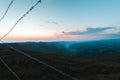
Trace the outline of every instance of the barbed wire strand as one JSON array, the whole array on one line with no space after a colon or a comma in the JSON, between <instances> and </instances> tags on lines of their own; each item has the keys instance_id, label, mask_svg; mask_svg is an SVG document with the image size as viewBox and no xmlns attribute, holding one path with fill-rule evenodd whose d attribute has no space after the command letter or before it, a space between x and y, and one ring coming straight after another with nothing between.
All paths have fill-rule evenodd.
<instances>
[{"instance_id":1,"label":"barbed wire strand","mask_svg":"<svg viewBox=\"0 0 120 80\"><path fill-rule=\"evenodd\" d=\"M12 70L2 58L1 56L0 59L0 60L7 69L19 80L21 80L19 76ZM6 15L9 10L9 9L15 0L12 0L9 4L5 12L1 18L0 17L0 22L4 19Z\"/></svg>"},{"instance_id":2,"label":"barbed wire strand","mask_svg":"<svg viewBox=\"0 0 120 80\"><path fill-rule=\"evenodd\" d=\"M56 68L38 59L32 56L27 53L24 52L20 50L15 48L9 44L7 43L5 43L1 40L0 39L1 43L2 43L9 47L11 49L29 58L35 61L48 67L52 69L52 70L56 70L54 71L58 72L63 75L67 77L72 79L73 80L80 80L76 78L71 76L71 75L68 74L64 72L63 71Z\"/></svg>"},{"instance_id":3,"label":"barbed wire strand","mask_svg":"<svg viewBox=\"0 0 120 80\"><path fill-rule=\"evenodd\" d=\"M30 13L28 12L31 12L34 8L35 7L42 1L40 0L38 0L37 3L32 6L23 16L18 19L18 20L8 32L0 38L0 41L7 46L13 50L19 53L20 53L25 56L35 61L48 67L64 75L65 76L66 76L72 79L73 80L79 80L66 73L48 64L42 61L41 61L38 59L34 57L33 57L30 55L20 50L19 50L8 44L3 42L2 39L4 39L7 35L11 34L10 33L22 19L28 14Z\"/></svg>"},{"instance_id":4,"label":"barbed wire strand","mask_svg":"<svg viewBox=\"0 0 120 80\"><path fill-rule=\"evenodd\" d=\"M10 35L10 33L16 26L28 13L29 15L29 11L30 13L34 8L35 7L40 3L41 3L41 0L38 0L28 11L24 14L23 15L23 16L19 18L10 30L4 35L0 38L0 40L1 40L7 36L9 33Z\"/></svg>"},{"instance_id":5,"label":"barbed wire strand","mask_svg":"<svg viewBox=\"0 0 120 80\"><path fill-rule=\"evenodd\" d=\"M6 15L9 10L9 9L12 5L15 0L12 0L9 4L6 10L3 15L0 19L0 22L4 19Z\"/></svg>"},{"instance_id":6,"label":"barbed wire strand","mask_svg":"<svg viewBox=\"0 0 120 80\"><path fill-rule=\"evenodd\" d=\"M9 71L18 79L16 80L21 80L19 76L8 66L4 60L0 57L0 60Z\"/></svg>"}]
</instances>

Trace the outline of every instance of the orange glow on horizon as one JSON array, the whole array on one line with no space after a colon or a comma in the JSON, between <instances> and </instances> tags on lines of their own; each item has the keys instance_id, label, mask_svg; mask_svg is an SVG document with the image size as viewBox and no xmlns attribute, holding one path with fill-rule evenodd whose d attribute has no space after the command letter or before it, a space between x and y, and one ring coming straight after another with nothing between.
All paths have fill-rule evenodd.
<instances>
[{"instance_id":1,"label":"orange glow on horizon","mask_svg":"<svg viewBox=\"0 0 120 80\"><path fill-rule=\"evenodd\" d=\"M67 35L60 33L55 33L55 34L41 35L10 35L3 39L6 40L11 40L9 41L13 40L18 41L24 41L35 40L39 41L37 40L80 40L84 39L97 38L96 36L91 36L93 37L86 35Z\"/></svg>"},{"instance_id":2,"label":"orange glow on horizon","mask_svg":"<svg viewBox=\"0 0 120 80\"><path fill-rule=\"evenodd\" d=\"M76 36L71 35L57 34L51 34L47 35L10 35L3 39L6 40L53 40L66 39L76 38Z\"/></svg>"},{"instance_id":3,"label":"orange glow on horizon","mask_svg":"<svg viewBox=\"0 0 120 80\"><path fill-rule=\"evenodd\" d=\"M26 35L10 35L6 37L5 40L50 40L48 39L52 40L50 39L55 39L54 35L43 35L45 36L37 35L30 35L32 36L28 35L30 36Z\"/></svg>"}]
</instances>

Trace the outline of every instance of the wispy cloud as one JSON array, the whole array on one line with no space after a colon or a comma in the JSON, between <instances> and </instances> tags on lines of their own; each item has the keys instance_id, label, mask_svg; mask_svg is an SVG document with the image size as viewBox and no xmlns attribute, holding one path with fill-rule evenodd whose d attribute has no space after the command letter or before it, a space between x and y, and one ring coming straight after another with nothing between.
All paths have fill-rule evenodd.
<instances>
[{"instance_id":1,"label":"wispy cloud","mask_svg":"<svg viewBox=\"0 0 120 80\"><path fill-rule=\"evenodd\" d=\"M48 24L53 24L58 25L59 23L55 21L44 21Z\"/></svg>"},{"instance_id":2,"label":"wispy cloud","mask_svg":"<svg viewBox=\"0 0 120 80\"><path fill-rule=\"evenodd\" d=\"M95 39L95 38L104 39L116 38L120 38L120 32L115 33L109 32L111 33L103 33L106 31L113 30L117 30L113 28L115 27L100 27L96 28L86 28L86 31L78 31L80 30L76 31L65 32L61 32L65 35L72 35L76 36L77 34L79 40L79 37L84 36L86 36L86 39L88 37L92 39L92 38Z\"/></svg>"},{"instance_id":3,"label":"wispy cloud","mask_svg":"<svg viewBox=\"0 0 120 80\"><path fill-rule=\"evenodd\" d=\"M84 33L84 35L97 34L110 29L113 29L113 27L101 27L103 28L100 27L98 28L87 28L86 31L75 31L67 32L63 32L64 34L73 35L83 35Z\"/></svg>"}]
</instances>

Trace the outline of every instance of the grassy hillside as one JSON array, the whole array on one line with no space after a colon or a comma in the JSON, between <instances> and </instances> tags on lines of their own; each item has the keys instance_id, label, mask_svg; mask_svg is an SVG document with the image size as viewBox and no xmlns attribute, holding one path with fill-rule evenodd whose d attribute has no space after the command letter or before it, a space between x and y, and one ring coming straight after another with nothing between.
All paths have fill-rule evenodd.
<instances>
[{"instance_id":1,"label":"grassy hillside","mask_svg":"<svg viewBox=\"0 0 120 80\"><path fill-rule=\"evenodd\" d=\"M90 59L78 57L74 57L58 55L39 53L31 52L27 52L31 55L51 65L56 67L57 68L62 70L67 73L68 73L73 76L80 79L81 80L120 80L120 63L118 62L103 62ZM23 80L72 80L56 72L41 64L36 63L35 61L31 60L28 58L23 56L16 52L9 49L2 49L1 47L0 51L0 55L8 64L20 77ZM0 79L3 80L16 80L16 79L4 66L0 61Z\"/></svg>"}]
</instances>

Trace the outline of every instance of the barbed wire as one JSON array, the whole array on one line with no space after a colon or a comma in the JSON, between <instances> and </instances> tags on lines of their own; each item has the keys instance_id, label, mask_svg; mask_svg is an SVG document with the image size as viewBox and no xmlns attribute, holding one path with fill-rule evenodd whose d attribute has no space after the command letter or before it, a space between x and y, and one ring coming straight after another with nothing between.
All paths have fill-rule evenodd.
<instances>
[{"instance_id":1,"label":"barbed wire","mask_svg":"<svg viewBox=\"0 0 120 80\"><path fill-rule=\"evenodd\" d=\"M19 80L21 80L19 76L12 70L2 58L0 55L0 60L7 69ZM9 9L15 0L11 0L11 1L8 6L2 17L0 18L0 22L4 19Z\"/></svg>"},{"instance_id":2,"label":"barbed wire","mask_svg":"<svg viewBox=\"0 0 120 80\"><path fill-rule=\"evenodd\" d=\"M15 48L9 44L8 43L4 43L4 41L0 40L2 44L3 43L4 44L11 49L29 58L32 60L33 60L39 63L44 65L57 72L58 72L63 75L73 80L80 80L76 78L71 76L71 75L68 74L64 72L63 71L56 68L38 59L32 56L27 53L24 52L20 50Z\"/></svg>"},{"instance_id":3,"label":"barbed wire","mask_svg":"<svg viewBox=\"0 0 120 80\"><path fill-rule=\"evenodd\" d=\"M32 56L27 53L24 52L20 50L15 48L9 44L5 43L3 43L5 42L1 40L4 39L7 35L11 34L10 33L22 19L28 14L30 13L28 12L31 12L34 8L35 7L42 1L40 0L38 0L37 3L34 4L23 16L19 18L10 30L4 35L0 38L1 43L5 44L7 46L11 49L29 58L35 61L48 67L56 71L57 72L61 73L63 75L72 79L73 80L80 80L76 78L75 78L68 74L64 72L63 71L56 68L38 59ZM9 66L6 65L7 69ZM3 61L1 58L2 62L3 62ZM4 17L5 17L5 16L4 15ZM11 69L10 68L10 70L11 70ZM13 73L13 72L12 71L12 73ZM19 79L18 78L18 80L19 80Z\"/></svg>"},{"instance_id":4,"label":"barbed wire","mask_svg":"<svg viewBox=\"0 0 120 80\"><path fill-rule=\"evenodd\" d=\"M10 68L4 60L0 57L0 60L9 71L19 80L21 80L19 76Z\"/></svg>"},{"instance_id":5,"label":"barbed wire","mask_svg":"<svg viewBox=\"0 0 120 80\"><path fill-rule=\"evenodd\" d=\"M12 0L9 4L6 10L3 15L0 19L0 22L4 19L9 9L15 0Z\"/></svg>"},{"instance_id":6,"label":"barbed wire","mask_svg":"<svg viewBox=\"0 0 120 80\"><path fill-rule=\"evenodd\" d=\"M2 35L4 36L0 38L0 40L1 40L9 34L15 27L28 13L34 9L34 7L38 5L39 2L40 4L41 0L39 0L36 4L31 7L23 16L18 19L18 20L10 30L9 32L4 35ZM19 76L10 68L4 60L0 57L0 60L9 71L19 80L21 80ZM4 19L9 10L11 6L15 0L12 0L8 6L5 12L1 18L0 17L0 22Z\"/></svg>"},{"instance_id":7,"label":"barbed wire","mask_svg":"<svg viewBox=\"0 0 120 80\"><path fill-rule=\"evenodd\" d=\"M0 40L1 40L7 36L16 26L28 13L29 15L29 11L30 13L40 2L41 4L41 0L38 0L25 14L23 14L23 16L19 18L10 30L4 35L0 38Z\"/></svg>"}]
</instances>

